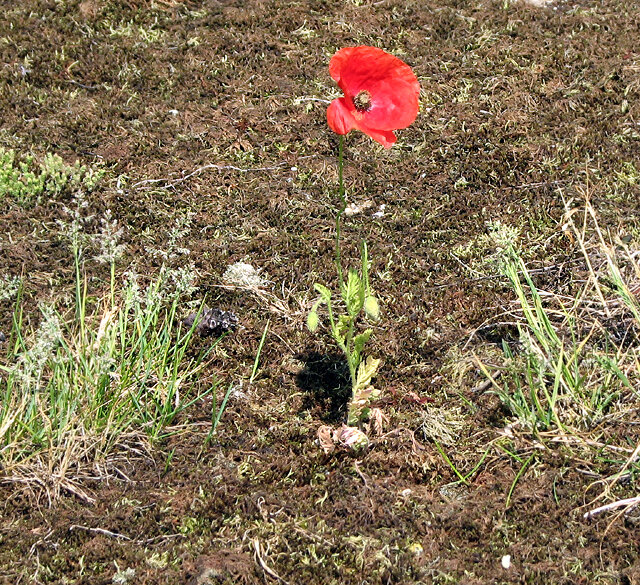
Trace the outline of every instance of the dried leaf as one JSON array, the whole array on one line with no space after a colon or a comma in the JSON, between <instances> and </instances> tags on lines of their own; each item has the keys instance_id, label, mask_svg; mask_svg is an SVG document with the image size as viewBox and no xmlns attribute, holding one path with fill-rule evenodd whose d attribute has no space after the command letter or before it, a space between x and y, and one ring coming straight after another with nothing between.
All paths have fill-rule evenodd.
<instances>
[{"instance_id":1,"label":"dried leaf","mask_svg":"<svg viewBox=\"0 0 640 585\"><path fill-rule=\"evenodd\" d=\"M358 451L365 448L369 445L369 440L366 434L358 428L345 425L341 425L343 426L333 432L333 437L334 441L343 446L353 451Z\"/></svg>"},{"instance_id":2,"label":"dried leaf","mask_svg":"<svg viewBox=\"0 0 640 585\"><path fill-rule=\"evenodd\" d=\"M388 417L383 413L381 409L377 408L372 408L369 414L371 423L370 423L372 431L375 436L380 436L383 432L384 424L389 422Z\"/></svg>"},{"instance_id":3,"label":"dried leaf","mask_svg":"<svg viewBox=\"0 0 640 585\"><path fill-rule=\"evenodd\" d=\"M323 425L317 429L317 436L320 446L326 454L332 453L336 449L333 437L334 431L332 427L327 425Z\"/></svg>"}]
</instances>

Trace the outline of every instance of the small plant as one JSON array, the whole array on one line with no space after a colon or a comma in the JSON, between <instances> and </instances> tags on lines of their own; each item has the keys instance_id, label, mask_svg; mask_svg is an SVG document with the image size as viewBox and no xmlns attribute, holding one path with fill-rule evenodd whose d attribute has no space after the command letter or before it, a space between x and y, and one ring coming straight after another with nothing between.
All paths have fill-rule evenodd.
<instances>
[{"instance_id":1,"label":"small plant","mask_svg":"<svg viewBox=\"0 0 640 585\"><path fill-rule=\"evenodd\" d=\"M18 293L20 288L21 282L20 277L3 275L0 278L0 301L14 298Z\"/></svg>"},{"instance_id":2,"label":"small plant","mask_svg":"<svg viewBox=\"0 0 640 585\"><path fill-rule=\"evenodd\" d=\"M370 327L358 333L357 324L361 319L377 321L380 313L378 300L371 290L369 279L369 262L367 244L362 242L359 269L349 269L344 279L341 254L341 218L347 206L343 176L344 156L344 135L355 129L363 132L388 149L397 141L393 130L408 127L417 117L420 86L410 67L394 56L374 47L360 46L341 49L332 58L329 65L330 74L344 92L344 96L333 101L326 112L329 127L339 135L339 155L338 162L340 206L336 215L335 263L338 276L340 300L345 311L337 316L335 301L329 288L319 283L314 284L319 296L307 318L307 325L310 331L315 332L319 324L318 308L326 304L332 337L345 356L350 372L352 395L348 410L347 425L356 425L370 414L370 403L380 394L371 384L381 361L363 353L373 331Z\"/></svg>"},{"instance_id":3,"label":"small plant","mask_svg":"<svg viewBox=\"0 0 640 585\"><path fill-rule=\"evenodd\" d=\"M640 274L636 250L620 237L614 246L605 240L593 208L587 200L580 226L572 219L581 212L566 204L564 230L581 251L583 270L575 275L580 287L562 295L540 290L534 283L530 272L511 242L502 253L502 269L518 298L513 316L520 334L517 343L503 342L504 361L492 371L483 362L479 364L503 404L514 418L494 444L520 466L507 496L508 507L517 483L556 443L566 446L568 455L575 449L581 466L595 471L594 477L603 476L591 485L602 486L601 494L592 501L616 500L586 512L585 518L620 508L628 512L640 503L640 497L619 499L623 483L637 490L637 464L640 446L634 437L640 396L640 304L638 298ZM532 437L537 448L524 454L519 451L519 446L532 444ZM513 443L515 447L505 445L503 438Z\"/></svg>"},{"instance_id":4,"label":"small plant","mask_svg":"<svg viewBox=\"0 0 640 585\"><path fill-rule=\"evenodd\" d=\"M41 163L35 162L34 157L29 155L17 158L14 150L8 150L0 147L0 200L7 195L22 205L38 202L44 193L55 195L66 189L73 191L80 189L87 191L93 191L103 175L103 171L84 166L78 160L72 165L67 165L59 155L47 153Z\"/></svg>"},{"instance_id":5,"label":"small plant","mask_svg":"<svg viewBox=\"0 0 640 585\"><path fill-rule=\"evenodd\" d=\"M316 283L314 288L320 295L308 316L307 321L308 328L313 332L317 329L319 323L318 310L321 305L326 305L332 337L345 356L349 368L352 391L352 397L349 406L347 424L354 425L368 416L369 412L368 404L379 395L379 391L372 387L371 382L381 361L370 356L363 362L363 353L366 344L373 332L370 327L359 333L356 332L356 324L362 317L376 322L379 317L378 301L371 291L369 283L368 270L367 245L362 245L362 276L354 270L349 270L347 278L341 282L341 300L346 310L343 314L335 315L331 291L322 284Z\"/></svg>"}]
</instances>

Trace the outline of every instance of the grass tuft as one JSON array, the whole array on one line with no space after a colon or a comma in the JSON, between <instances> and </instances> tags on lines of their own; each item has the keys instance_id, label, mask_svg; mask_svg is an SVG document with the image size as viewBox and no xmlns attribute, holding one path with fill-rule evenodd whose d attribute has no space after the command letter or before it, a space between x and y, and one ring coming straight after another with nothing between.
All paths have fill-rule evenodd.
<instances>
[{"instance_id":1,"label":"grass tuft","mask_svg":"<svg viewBox=\"0 0 640 585\"><path fill-rule=\"evenodd\" d=\"M90 501L85 486L87 480L122 474L116 462L131 453L145 453L164 438L187 428L178 418L184 411L208 395L215 395L219 382L203 374L213 344L196 355L188 350L196 326L186 327L178 317L178 309L186 292L192 290L191 280L185 284L183 271L163 264L156 275L143 284L134 272L127 273L120 289L116 290L114 274L115 254L109 256L111 266L110 291L97 301L89 297L84 272L82 247L77 238L70 237L75 265L75 307L65 312L52 304L41 304L39 326L33 327L24 322L22 288L18 287L5 358L0 366L0 480L21 484L34 491L44 491L51 502L65 490ZM16 283L7 281L4 288L13 292ZM224 407L215 414L218 425Z\"/></svg>"},{"instance_id":2,"label":"grass tuft","mask_svg":"<svg viewBox=\"0 0 640 585\"><path fill-rule=\"evenodd\" d=\"M638 397L631 382L639 376L637 346L640 323L637 301L625 282L615 257L602 240L600 251L602 261L596 272L591 262L587 263L588 275L582 288L573 296L564 296L538 290L526 265L512 246L504 251L502 267L516 295L518 309L514 317L518 324L519 340L515 345L503 340L506 374L503 385L493 384L493 389L522 426L534 433L553 430L568 432L591 429L605 417L614 404L620 407ZM583 239L582 249L588 253ZM487 368L483 365L484 372L490 376Z\"/></svg>"},{"instance_id":3,"label":"grass tuft","mask_svg":"<svg viewBox=\"0 0 640 585\"><path fill-rule=\"evenodd\" d=\"M634 426L640 398L640 307L637 296L640 289L640 270L637 253L621 241L612 246L602 235L594 209L587 203L582 215L582 224L578 227L573 218L581 212L567 208L565 228L583 255L583 269L576 274L577 287L573 294L563 295L544 291L537 287L527 267L512 245L507 247L502 257L502 269L518 299L512 316L517 325L519 339L515 342L502 341L503 363L492 368L479 361L480 367L491 383L491 392L496 393L512 418L504 432L515 441L521 438L532 447L544 448L556 443L578 449L581 463L605 488L598 500L612 494L611 488L623 477L628 485L633 485L640 445L636 445ZM511 453L522 464L513 487L532 460L533 454L525 461Z\"/></svg>"}]
</instances>

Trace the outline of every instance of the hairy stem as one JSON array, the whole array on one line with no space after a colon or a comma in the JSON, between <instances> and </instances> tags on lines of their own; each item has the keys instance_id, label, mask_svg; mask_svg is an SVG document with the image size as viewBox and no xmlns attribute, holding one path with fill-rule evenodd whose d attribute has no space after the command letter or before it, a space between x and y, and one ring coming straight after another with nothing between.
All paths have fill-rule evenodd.
<instances>
[{"instance_id":1,"label":"hairy stem","mask_svg":"<svg viewBox=\"0 0 640 585\"><path fill-rule=\"evenodd\" d=\"M340 244L341 228L341 218L346 208L347 203L346 201L343 175L344 157L343 159L344 136L340 134L339 139L338 170L339 186L340 207L336 216L336 244L335 259L340 288L342 288L343 280L343 276L341 262L341 248Z\"/></svg>"}]
</instances>

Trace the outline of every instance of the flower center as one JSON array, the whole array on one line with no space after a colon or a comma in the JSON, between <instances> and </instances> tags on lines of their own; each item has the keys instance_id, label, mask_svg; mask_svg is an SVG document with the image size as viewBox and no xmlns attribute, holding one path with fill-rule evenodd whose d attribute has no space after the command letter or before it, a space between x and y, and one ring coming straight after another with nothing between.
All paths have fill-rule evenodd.
<instances>
[{"instance_id":1,"label":"flower center","mask_svg":"<svg viewBox=\"0 0 640 585\"><path fill-rule=\"evenodd\" d=\"M356 109L361 112L367 112L371 107L372 103L371 99L371 95L367 90L362 90L353 98L353 102Z\"/></svg>"}]
</instances>

